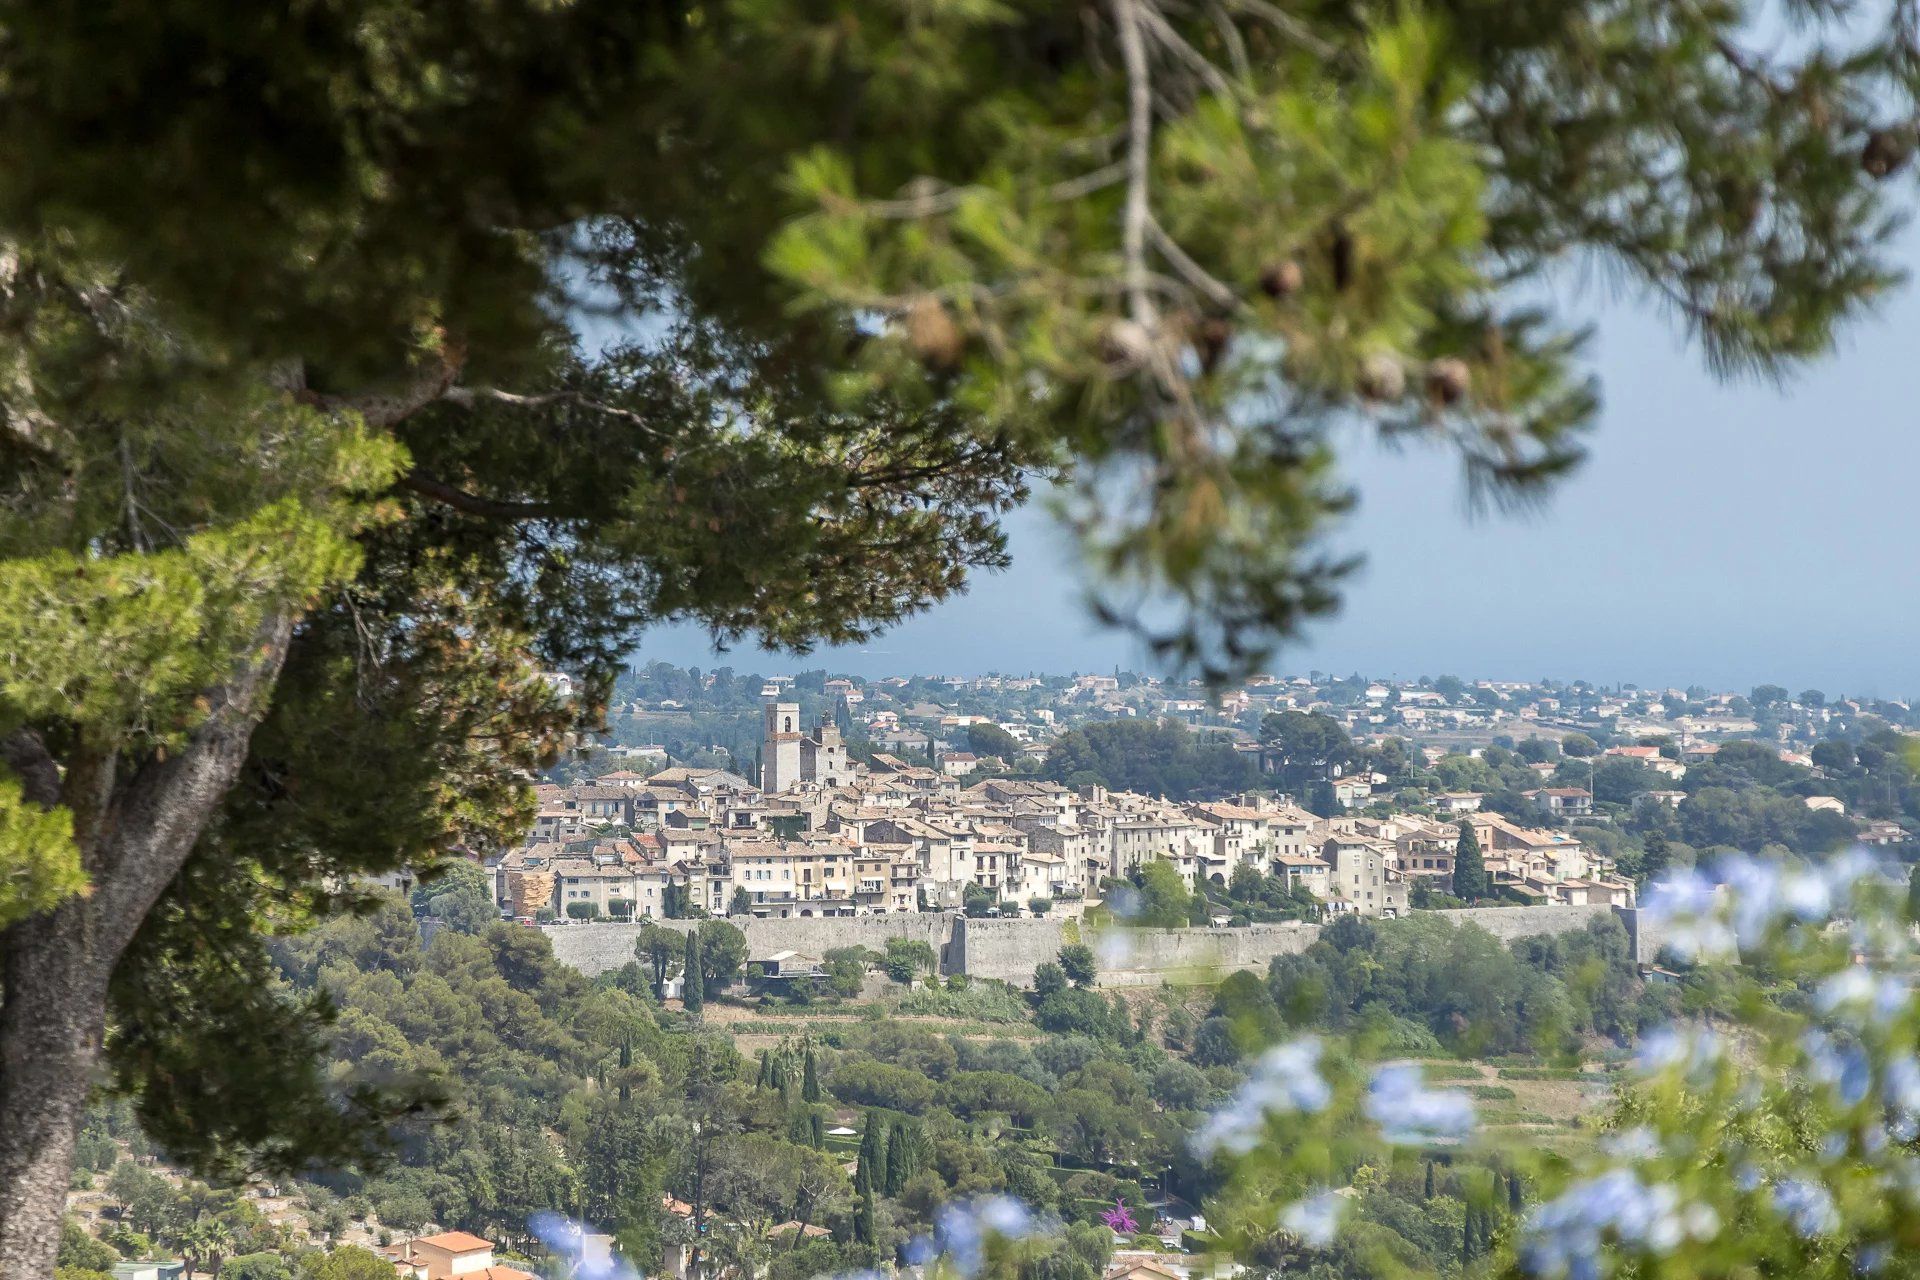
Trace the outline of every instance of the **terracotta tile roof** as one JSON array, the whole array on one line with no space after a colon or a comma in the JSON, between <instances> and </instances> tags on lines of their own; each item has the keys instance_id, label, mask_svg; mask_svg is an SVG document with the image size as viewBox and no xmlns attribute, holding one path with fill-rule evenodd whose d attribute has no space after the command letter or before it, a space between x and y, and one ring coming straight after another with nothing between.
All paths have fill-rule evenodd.
<instances>
[{"instance_id":1,"label":"terracotta tile roof","mask_svg":"<svg viewBox=\"0 0 1920 1280\"><path fill-rule=\"evenodd\" d=\"M491 1241L464 1231L450 1231L413 1240L414 1245L425 1245L450 1252L461 1253L484 1249L489 1250L494 1246Z\"/></svg>"}]
</instances>

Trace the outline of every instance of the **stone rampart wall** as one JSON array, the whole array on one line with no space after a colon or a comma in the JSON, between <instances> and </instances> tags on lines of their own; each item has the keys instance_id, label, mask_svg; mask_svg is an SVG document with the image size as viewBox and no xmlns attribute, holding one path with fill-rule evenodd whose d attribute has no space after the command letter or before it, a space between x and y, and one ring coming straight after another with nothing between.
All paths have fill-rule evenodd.
<instances>
[{"instance_id":1,"label":"stone rampart wall","mask_svg":"<svg viewBox=\"0 0 1920 1280\"><path fill-rule=\"evenodd\" d=\"M838 947L863 946L878 951L893 937L925 941L932 947L945 974L961 973L1031 987L1036 966L1055 958L1073 926L1058 918L972 919L955 914L892 914L879 916L729 921L742 929L753 957L786 950L817 958ZM1170 982L1211 980L1224 970L1264 970L1273 956L1303 952L1319 936L1321 925L1286 923L1244 927L1125 931L1095 942L1102 986L1136 986ZM1577 931L1593 920L1618 915L1636 944L1636 957L1648 963L1656 956L1660 939L1641 935L1648 926L1632 911L1600 906L1520 906L1424 912L1457 923L1474 923L1507 944L1521 937ZM589 975L615 969L632 959L641 924L605 922L547 927L557 958ZM686 929L692 921L663 921L669 928Z\"/></svg>"}]
</instances>

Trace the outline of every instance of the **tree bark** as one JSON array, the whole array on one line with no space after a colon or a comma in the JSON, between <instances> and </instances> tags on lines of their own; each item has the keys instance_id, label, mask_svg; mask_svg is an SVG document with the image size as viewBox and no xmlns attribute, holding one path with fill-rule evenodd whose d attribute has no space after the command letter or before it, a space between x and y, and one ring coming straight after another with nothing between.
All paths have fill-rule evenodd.
<instances>
[{"instance_id":1,"label":"tree bark","mask_svg":"<svg viewBox=\"0 0 1920 1280\"><path fill-rule=\"evenodd\" d=\"M4 936L5 998L0 1007L0 1276L51 1277L72 1166L76 1136L99 1051L105 1021L106 972L92 953L85 900L77 899L9 929Z\"/></svg>"},{"instance_id":2,"label":"tree bark","mask_svg":"<svg viewBox=\"0 0 1920 1280\"><path fill-rule=\"evenodd\" d=\"M113 769L113 760L74 757L64 775L63 791L86 790L90 795L48 794L55 769L31 734L12 734L0 748L0 756L28 782L28 793L37 803L73 802L77 834L91 882L89 891L0 932L0 1220L0 1277L52 1277L78 1127L98 1071L111 973L142 922L179 870L228 792L245 758L251 735L263 714L292 632L291 614L281 613L267 621L246 665L225 685L207 692L210 712L177 753L149 760L133 771Z\"/></svg>"}]
</instances>

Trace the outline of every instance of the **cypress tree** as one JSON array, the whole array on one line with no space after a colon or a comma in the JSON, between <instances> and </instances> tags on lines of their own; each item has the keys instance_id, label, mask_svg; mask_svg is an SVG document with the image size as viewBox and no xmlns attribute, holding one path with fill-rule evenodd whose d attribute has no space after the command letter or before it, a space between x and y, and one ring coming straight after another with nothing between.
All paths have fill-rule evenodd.
<instances>
[{"instance_id":1,"label":"cypress tree","mask_svg":"<svg viewBox=\"0 0 1920 1280\"><path fill-rule=\"evenodd\" d=\"M1920 864L1916 866L1910 874L1907 898L1907 913L1910 920L1920 922Z\"/></svg>"},{"instance_id":2,"label":"cypress tree","mask_svg":"<svg viewBox=\"0 0 1920 1280\"><path fill-rule=\"evenodd\" d=\"M630 1074L633 1062L632 1043L630 1036L622 1040L619 1056L620 1077L618 1093L620 1103L631 1102L631 1079Z\"/></svg>"},{"instance_id":3,"label":"cypress tree","mask_svg":"<svg viewBox=\"0 0 1920 1280\"><path fill-rule=\"evenodd\" d=\"M777 1092L784 1092L787 1085L787 1064L786 1055L782 1052L773 1056L771 1066L770 1079L771 1087Z\"/></svg>"},{"instance_id":4,"label":"cypress tree","mask_svg":"<svg viewBox=\"0 0 1920 1280\"><path fill-rule=\"evenodd\" d=\"M1516 1170L1509 1173L1508 1190L1509 1210L1517 1216L1522 1211L1523 1203L1523 1194L1520 1176Z\"/></svg>"},{"instance_id":5,"label":"cypress tree","mask_svg":"<svg viewBox=\"0 0 1920 1280\"><path fill-rule=\"evenodd\" d=\"M771 1083L771 1074L770 1055L768 1050L762 1049L758 1056L758 1068L755 1085L756 1091L767 1089Z\"/></svg>"},{"instance_id":6,"label":"cypress tree","mask_svg":"<svg viewBox=\"0 0 1920 1280\"><path fill-rule=\"evenodd\" d=\"M899 1196L910 1174L909 1166L912 1159L910 1154L911 1138L909 1130L903 1125L893 1127L887 1147L884 1189L886 1195L893 1197Z\"/></svg>"},{"instance_id":7,"label":"cypress tree","mask_svg":"<svg viewBox=\"0 0 1920 1280\"><path fill-rule=\"evenodd\" d=\"M803 1075L802 1098L807 1104L818 1104L823 1098L818 1078L816 1056L811 1046L805 1052Z\"/></svg>"},{"instance_id":8,"label":"cypress tree","mask_svg":"<svg viewBox=\"0 0 1920 1280\"><path fill-rule=\"evenodd\" d=\"M868 1111L860 1148L859 1163L864 1168L870 1186L878 1191L884 1191L887 1185L887 1164L888 1126L886 1120L876 1112Z\"/></svg>"},{"instance_id":9,"label":"cypress tree","mask_svg":"<svg viewBox=\"0 0 1920 1280\"><path fill-rule=\"evenodd\" d=\"M1423 1199L1430 1201L1435 1193L1435 1174L1433 1162L1429 1159L1425 1166L1425 1179L1423 1195Z\"/></svg>"},{"instance_id":10,"label":"cypress tree","mask_svg":"<svg viewBox=\"0 0 1920 1280\"><path fill-rule=\"evenodd\" d=\"M810 1114L810 1135L811 1145L816 1149L824 1149L825 1128L823 1115L817 1110Z\"/></svg>"},{"instance_id":11,"label":"cypress tree","mask_svg":"<svg viewBox=\"0 0 1920 1280\"><path fill-rule=\"evenodd\" d=\"M704 998L699 941L697 931L690 929L686 935L684 959L683 990L683 1008L690 1014L699 1015L703 1012Z\"/></svg>"},{"instance_id":12,"label":"cypress tree","mask_svg":"<svg viewBox=\"0 0 1920 1280\"><path fill-rule=\"evenodd\" d=\"M1453 877L1453 894L1470 902L1485 896L1488 891L1488 880L1483 857L1471 824L1463 820L1457 825L1459 835Z\"/></svg>"},{"instance_id":13,"label":"cypress tree","mask_svg":"<svg viewBox=\"0 0 1920 1280\"><path fill-rule=\"evenodd\" d=\"M861 1198L855 1224L855 1234L858 1242L871 1246L876 1242L877 1230L876 1226L874 1197L870 1189Z\"/></svg>"}]
</instances>

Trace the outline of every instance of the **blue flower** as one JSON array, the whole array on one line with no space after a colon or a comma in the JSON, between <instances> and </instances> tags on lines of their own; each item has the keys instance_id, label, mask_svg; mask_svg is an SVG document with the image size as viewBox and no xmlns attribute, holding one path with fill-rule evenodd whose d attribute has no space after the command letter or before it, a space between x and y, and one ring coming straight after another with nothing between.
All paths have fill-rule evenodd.
<instances>
[{"instance_id":1,"label":"blue flower","mask_svg":"<svg viewBox=\"0 0 1920 1280\"><path fill-rule=\"evenodd\" d=\"M1910 1129L1920 1122L1920 1060L1910 1053L1903 1053L1888 1059L1882 1070L1882 1095L1896 1126L1903 1126Z\"/></svg>"},{"instance_id":2,"label":"blue flower","mask_svg":"<svg viewBox=\"0 0 1920 1280\"><path fill-rule=\"evenodd\" d=\"M1911 1002L1912 990L1905 981L1890 974L1878 972L1864 965L1855 964L1832 974L1815 989L1814 1002L1820 1012L1830 1017L1837 1017L1850 1025L1888 1026L1903 1018Z\"/></svg>"},{"instance_id":3,"label":"blue flower","mask_svg":"<svg viewBox=\"0 0 1920 1280\"><path fill-rule=\"evenodd\" d=\"M1025 1204L1011 1196L997 1195L943 1205L935 1214L933 1239L922 1237L910 1242L902 1253L911 1264L922 1265L944 1255L962 1275L973 1276L983 1268L985 1246L991 1238L1018 1239L1035 1233L1040 1225Z\"/></svg>"},{"instance_id":4,"label":"blue flower","mask_svg":"<svg viewBox=\"0 0 1920 1280\"><path fill-rule=\"evenodd\" d=\"M1801 1178L1787 1178L1776 1183L1772 1192L1774 1206L1796 1233L1805 1238L1833 1232L1839 1227L1839 1214L1826 1187L1817 1181Z\"/></svg>"},{"instance_id":5,"label":"blue flower","mask_svg":"<svg viewBox=\"0 0 1920 1280\"><path fill-rule=\"evenodd\" d=\"M1641 898L1641 914L1661 932L1668 948L1687 962L1737 958L1737 945L1732 931L1718 915L1725 897L1722 888L1693 868L1676 869L1650 882Z\"/></svg>"},{"instance_id":6,"label":"blue flower","mask_svg":"<svg viewBox=\"0 0 1920 1280\"><path fill-rule=\"evenodd\" d=\"M1319 1072L1318 1063L1322 1054L1322 1045L1316 1037L1303 1037L1269 1049L1257 1060L1251 1080L1257 1087L1258 1094L1270 1109L1315 1113L1324 1109L1331 1100L1331 1088Z\"/></svg>"},{"instance_id":7,"label":"blue flower","mask_svg":"<svg viewBox=\"0 0 1920 1280\"><path fill-rule=\"evenodd\" d=\"M1331 1245L1338 1233L1339 1223L1345 1208L1345 1198L1333 1191L1324 1191L1286 1206L1279 1217L1279 1225L1310 1248L1323 1249Z\"/></svg>"},{"instance_id":8,"label":"blue flower","mask_svg":"<svg viewBox=\"0 0 1920 1280\"><path fill-rule=\"evenodd\" d=\"M975 1214L982 1230L1011 1239L1018 1239L1032 1233L1036 1227L1034 1215L1023 1202L1012 1196L998 1195L975 1202Z\"/></svg>"},{"instance_id":9,"label":"blue flower","mask_svg":"<svg viewBox=\"0 0 1920 1280\"><path fill-rule=\"evenodd\" d=\"M1801 1046L1808 1060L1807 1073L1810 1079L1833 1088L1841 1105L1851 1107L1862 1101L1872 1088L1872 1065L1864 1051L1856 1045L1842 1044L1826 1033L1815 1029L1811 1029L1802 1035Z\"/></svg>"},{"instance_id":10,"label":"blue flower","mask_svg":"<svg viewBox=\"0 0 1920 1280\"><path fill-rule=\"evenodd\" d=\"M1716 866L1727 887L1731 919L1739 947L1751 950L1764 941L1767 932L1783 913L1782 873L1779 864L1742 855L1725 857Z\"/></svg>"},{"instance_id":11,"label":"blue flower","mask_svg":"<svg viewBox=\"0 0 1920 1280\"><path fill-rule=\"evenodd\" d=\"M1456 1090L1427 1090L1419 1066L1402 1064L1382 1067L1374 1073L1365 1103L1366 1115L1381 1127L1383 1138L1395 1144L1414 1145L1459 1141L1472 1133L1476 1120L1473 1104L1467 1093Z\"/></svg>"},{"instance_id":12,"label":"blue flower","mask_svg":"<svg viewBox=\"0 0 1920 1280\"><path fill-rule=\"evenodd\" d=\"M1653 1130L1645 1126L1636 1126L1606 1136L1601 1143L1602 1148L1609 1156L1626 1161L1650 1159L1659 1153L1660 1147L1658 1137Z\"/></svg>"},{"instance_id":13,"label":"blue flower","mask_svg":"<svg viewBox=\"0 0 1920 1280\"><path fill-rule=\"evenodd\" d=\"M1682 1204L1676 1187L1664 1182L1647 1183L1631 1168L1614 1168L1569 1186L1560 1196L1535 1208L1526 1221L1520 1245L1521 1264L1535 1275L1548 1277L1594 1275L1603 1243L1609 1239L1625 1248L1656 1254L1668 1254L1688 1240L1707 1240L1719 1232L1719 1216L1705 1203Z\"/></svg>"},{"instance_id":14,"label":"blue flower","mask_svg":"<svg viewBox=\"0 0 1920 1280\"><path fill-rule=\"evenodd\" d=\"M1697 1079L1709 1073L1722 1056L1722 1045L1719 1037L1707 1028L1682 1031L1671 1026L1662 1026L1645 1034L1636 1046L1635 1067L1645 1075L1654 1075L1676 1067L1683 1068L1688 1079Z\"/></svg>"},{"instance_id":15,"label":"blue flower","mask_svg":"<svg viewBox=\"0 0 1920 1280\"><path fill-rule=\"evenodd\" d=\"M1106 904L1115 917L1124 920L1137 916L1143 908L1143 899L1141 894L1130 885L1116 884L1109 889Z\"/></svg>"},{"instance_id":16,"label":"blue flower","mask_svg":"<svg viewBox=\"0 0 1920 1280\"><path fill-rule=\"evenodd\" d=\"M1657 924L1668 924L1677 920L1709 914L1713 911L1719 887L1693 868L1676 868L1650 881L1641 897L1641 914Z\"/></svg>"},{"instance_id":17,"label":"blue flower","mask_svg":"<svg viewBox=\"0 0 1920 1280\"><path fill-rule=\"evenodd\" d=\"M1834 882L1822 871L1793 870L1780 873L1776 889L1776 908L1783 917L1801 923L1823 923L1833 916L1836 895Z\"/></svg>"},{"instance_id":18,"label":"blue flower","mask_svg":"<svg viewBox=\"0 0 1920 1280\"><path fill-rule=\"evenodd\" d=\"M1882 856L1856 844L1827 859L1820 870L1825 879L1831 899L1843 906L1851 901L1860 882L1872 878L1887 878L1890 874L1888 864Z\"/></svg>"},{"instance_id":19,"label":"blue flower","mask_svg":"<svg viewBox=\"0 0 1920 1280\"><path fill-rule=\"evenodd\" d=\"M641 1280L639 1272L608 1249L589 1247L589 1237L593 1234L585 1223L551 1211L539 1211L529 1217L528 1231L558 1257L570 1263L569 1274L579 1280Z\"/></svg>"},{"instance_id":20,"label":"blue flower","mask_svg":"<svg viewBox=\"0 0 1920 1280\"><path fill-rule=\"evenodd\" d=\"M1816 989L1813 1002L1821 1012L1829 1015L1847 1005L1866 1004L1874 999L1877 985L1871 972L1862 965L1850 965L1825 979Z\"/></svg>"},{"instance_id":21,"label":"blue flower","mask_svg":"<svg viewBox=\"0 0 1920 1280\"><path fill-rule=\"evenodd\" d=\"M1222 1150L1244 1155L1257 1145L1270 1114L1318 1113L1331 1102L1331 1088L1317 1069L1323 1047L1317 1038L1304 1037L1270 1048L1255 1063L1248 1079L1225 1106L1212 1113L1189 1142L1196 1154L1206 1157Z\"/></svg>"}]
</instances>

